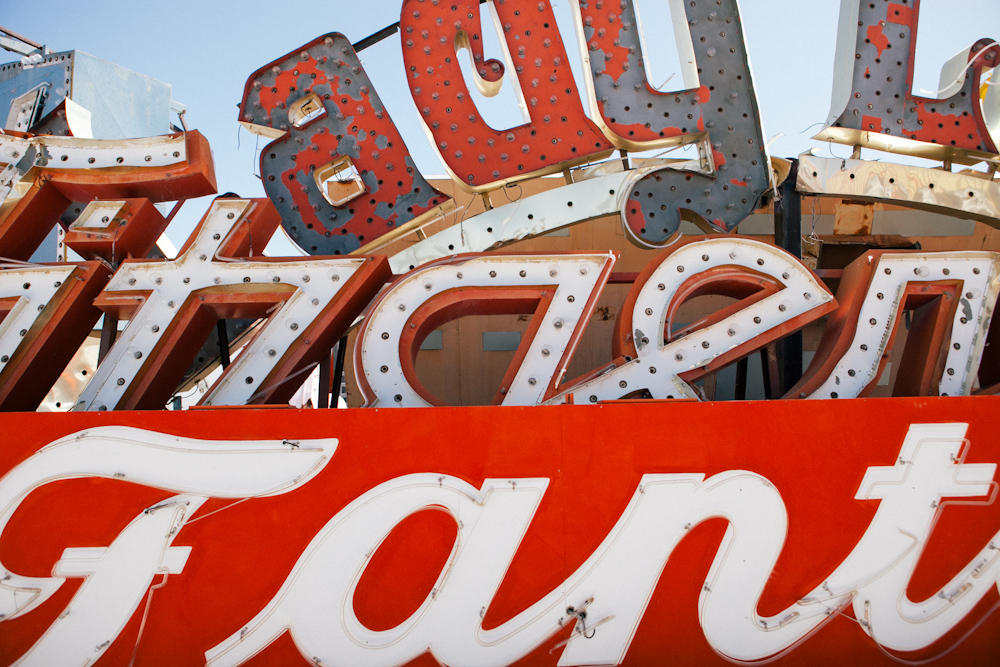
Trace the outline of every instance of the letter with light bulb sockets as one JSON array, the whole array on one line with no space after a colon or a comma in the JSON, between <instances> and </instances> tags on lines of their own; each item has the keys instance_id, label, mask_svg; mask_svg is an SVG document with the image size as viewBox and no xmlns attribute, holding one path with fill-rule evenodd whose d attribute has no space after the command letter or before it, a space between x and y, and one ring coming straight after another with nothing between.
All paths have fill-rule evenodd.
<instances>
[{"instance_id":1,"label":"letter with light bulb sockets","mask_svg":"<svg viewBox=\"0 0 1000 667\"><path fill-rule=\"evenodd\" d=\"M93 303L112 274L99 260L80 263L40 265L9 263L0 265L0 375L0 411L32 411L36 409L102 315Z\"/></svg>"},{"instance_id":2,"label":"letter with light bulb sockets","mask_svg":"<svg viewBox=\"0 0 1000 667\"><path fill-rule=\"evenodd\" d=\"M738 237L695 238L667 250L647 266L629 292L616 325L612 364L571 383L548 403L563 403L573 394L574 402L598 402L643 395L653 398L699 398L691 383L834 311L837 304L833 296L802 263L783 250L759 241ZM692 326L677 328L674 323L676 313L685 300L704 294L720 294L740 300Z\"/></svg>"},{"instance_id":3,"label":"letter with light bulb sockets","mask_svg":"<svg viewBox=\"0 0 1000 667\"><path fill-rule=\"evenodd\" d=\"M872 250L855 260L845 271L838 290L840 307L827 323L816 354L801 380L787 392L786 398L857 398L869 395L886 369L905 310L914 310L893 388L894 395L927 396L970 396L978 374L1000 288L1000 253L981 251L932 252Z\"/></svg>"},{"instance_id":4,"label":"letter with light bulb sockets","mask_svg":"<svg viewBox=\"0 0 1000 667\"><path fill-rule=\"evenodd\" d=\"M206 405L286 402L299 384L287 381L320 362L389 277L388 261L383 257L350 257L274 258L252 255L251 243L262 249L280 222L276 211L269 201L218 198L174 261L125 261L95 303L105 311L130 320L76 404L75 410L130 409L162 409L191 360L218 319L269 317L267 321L201 400Z\"/></svg>"},{"instance_id":5,"label":"letter with light bulb sockets","mask_svg":"<svg viewBox=\"0 0 1000 667\"><path fill-rule=\"evenodd\" d=\"M468 52L477 90L485 96L496 96L505 78L505 64L484 57L482 8L479 0L459 0L439 3L420 0L403 0L400 21L404 63L413 100L438 153L455 181L467 191L478 193L497 189L505 184L563 170L608 155L614 148L584 111L550 1L524 2L503 1L486 3L495 14L501 45L517 79L525 124L505 130L496 130L487 124L477 108L458 61Z\"/></svg>"},{"instance_id":6,"label":"letter with light bulb sockets","mask_svg":"<svg viewBox=\"0 0 1000 667\"><path fill-rule=\"evenodd\" d=\"M217 190L212 156L208 142L197 130L182 134L126 140L98 140L43 136L24 138L0 134L0 164L20 159L15 180L31 182L22 195L20 187L5 193L4 202L10 206L0 217L0 257L27 261L73 202L90 202L96 199L146 198L154 202L167 202L214 194ZM115 256L145 256L146 235L133 227L119 224L105 230L107 244L115 247Z\"/></svg>"},{"instance_id":7,"label":"letter with light bulb sockets","mask_svg":"<svg viewBox=\"0 0 1000 667\"><path fill-rule=\"evenodd\" d=\"M451 198L432 187L419 172L398 130L384 106L350 41L338 32L319 37L254 72L247 81L240 109L240 123L249 131L273 140L260 153L260 168L264 188L281 215L282 223L292 240L311 255L345 255L377 247L407 230L414 231L440 217L455 205Z\"/></svg>"},{"instance_id":8,"label":"letter with light bulb sockets","mask_svg":"<svg viewBox=\"0 0 1000 667\"><path fill-rule=\"evenodd\" d=\"M421 383L415 372L415 359L420 346L428 334L446 322L467 315L506 314L530 314L534 315L492 403L498 405L537 405L557 394L570 360L618 255L611 252L598 254L570 253L559 255L512 255L482 254L460 255L426 265L403 276L374 303L358 334L355 350L355 372L367 407L423 407L443 404Z\"/></svg>"},{"instance_id":9,"label":"letter with light bulb sockets","mask_svg":"<svg viewBox=\"0 0 1000 667\"><path fill-rule=\"evenodd\" d=\"M639 17L633 0L618 2L572 2L591 112L610 141L621 149L641 151L698 143L701 155L699 167L665 167L644 176L633 187L622 208L623 227L630 240L643 247L660 247L674 240L682 220L694 216L716 231L730 232L755 209L771 184L771 169L737 0L694 3L669 0L677 42L692 47L681 59L692 64L684 73L687 90L663 93L650 85Z\"/></svg>"}]
</instances>

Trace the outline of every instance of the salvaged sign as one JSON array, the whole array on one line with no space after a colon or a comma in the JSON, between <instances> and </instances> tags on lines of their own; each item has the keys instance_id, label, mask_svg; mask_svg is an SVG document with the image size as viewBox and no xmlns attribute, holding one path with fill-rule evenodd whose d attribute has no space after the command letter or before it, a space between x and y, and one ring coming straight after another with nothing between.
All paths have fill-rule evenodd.
<instances>
[{"instance_id":1,"label":"salvaged sign","mask_svg":"<svg viewBox=\"0 0 1000 667\"><path fill-rule=\"evenodd\" d=\"M454 185L422 176L358 55L366 44L329 32L255 70L243 89L238 121L269 140L259 156L265 198L217 197L176 257L162 257L152 247L185 199L218 192L208 141L194 130L130 141L51 136L53 114L40 94L0 139L0 408L5 412L0 469L0 665L333 665L564 666L762 663L994 664L1000 657L1000 505L996 504L1000 359L992 319L1000 292L1000 248L984 236L981 246L870 241L835 269L809 268L797 250L801 230L781 228L775 238L731 234L767 197L780 221L796 215L800 196L845 198L855 207L887 202L1000 226L999 86L983 84L1000 55L996 41L980 40L946 65L939 99L911 92L919 2L843 2L834 109L818 139L852 145L851 159L772 160L767 151L737 0L671 2L688 65L676 92L651 85L635 2L571 2L583 75L579 89L568 62L573 35L560 35L549 0L402 0L397 27L406 81L421 120ZM435 394L418 370L417 357L431 334L462 317L514 315L525 323L489 407L459 407ZM762 351L776 375L778 348L803 329L814 333L815 355L789 382L769 382L771 401L704 401L706 380ZM647 255L625 272L620 251L588 247L535 252L507 245L602 217ZM286 404L315 366L342 371L350 340L362 410L293 410ZM103 316L99 360L61 414L33 414ZM165 410L214 330L223 367L194 410ZM504 130L489 126L475 99L514 84L524 123ZM625 297L603 320L611 352L583 370L576 354L615 285ZM81 261L35 265L30 258L57 225ZM940 169L862 159L862 148L934 159ZM263 251L280 224L307 256L270 257ZM500 207L489 196L547 175L558 179ZM695 160L630 159L629 152L662 150L696 145ZM487 208L445 227L460 191ZM892 359L894 398L865 400L888 373ZM496 28L503 59L488 59L484 31ZM249 333L233 347L224 336L233 320ZM691 316L690 304L703 296L713 304Z\"/></svg>"},{"instance_id":2,"label":"salvaged sign","mask_svg":"<svg viewBox=\"0 0 1000 667\"><path fill-rule=\"evenodd\" d=\"M432 330L463 315L508 313L532 316L530 333L525 337L494 402L505 405L532 405L584 398L592 402L642 395L653 398L697 398L691 382L833 312L820 353L790 398L852 398L866 395L885 368L903 312L930 303L934 309L910 328L906 364L913 381L908 392L917 395L970 395L978 373L1000 287L1000 252L872 252L856 260L844 274L839 302L799 260L767 243L738 237L694 238L672 247L640 274L627 299L614 339L615 361L574 383L563 375L615 262L615 254L460 255L419 268L396 281L368 309L355 352L358 377L370 406L418 407L437 403L417 379L413 364L421 344ZM304 260L238 259L254 234L266 240L278 221L268 201L218 199L181 255L174 261L126 260L98 298L72 281L62 288L72 268L30 267L5 270L14 315L0 324L4 372L37 385L38 378L24 375L28 358L39 359L52 332L86 334L102 310L130 322L80 397L76 409L148 409L163 406L212 326L226 318L268 318L266 323L205 397L204 405L284 402L296 387L284 381L320 359L366 307L390 276L385 257L311 258ZM674 314L689 297L709 293L735 298L739 301L693 328L676 331ZM32 280L53 282L48 293L30 289ZM25 406L29 397L11 396Z\"/></svg>"},{"instance_id":3,"label":"salvaged sign","mask_svg":"<svg viewBox=\"0 0 1000 667\"><path fill-rule=\"evenodd\" d=\"M788 665L851 658L871 665L942 657L940 664L990 663L996 652L1000 535L995 476L1000 444L991 420L998 398L770 402L766 429L757 403L640 403L532 408L469 408L414 411L302 411L211 411L9 416L4 426L22 437L6 442L0 487L0 563L5 576L0 592L0 656L8 664L252 665L593 665L716 664L777 659ZM226 417L226 438L207 435Z\"/></svg>"}]
</instances>

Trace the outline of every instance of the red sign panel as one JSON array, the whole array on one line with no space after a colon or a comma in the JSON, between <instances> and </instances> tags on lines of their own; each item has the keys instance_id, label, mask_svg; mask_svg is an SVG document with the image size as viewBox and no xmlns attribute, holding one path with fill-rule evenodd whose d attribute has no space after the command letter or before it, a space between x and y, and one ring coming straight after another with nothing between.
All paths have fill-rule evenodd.
<instances>
[{"instance_id":1,"label":"red sign panel","mask_svg":"<svg viewBox=\"0 0 1000 667\"><path fill-rule=\"evenodd\" d=\"M940 665L997 662L1000 506L994 504L1000 440L991 421L1000 399L980 397L707 404L647 402L529 408L315 411L261 410L140 413L10 414L4 428L20 437L7 443L0 485L0 605L1 664L212 665L622 665L709 664L777 658L782 664L879 663L940 658Z\"/></svg>"}]
</instances>

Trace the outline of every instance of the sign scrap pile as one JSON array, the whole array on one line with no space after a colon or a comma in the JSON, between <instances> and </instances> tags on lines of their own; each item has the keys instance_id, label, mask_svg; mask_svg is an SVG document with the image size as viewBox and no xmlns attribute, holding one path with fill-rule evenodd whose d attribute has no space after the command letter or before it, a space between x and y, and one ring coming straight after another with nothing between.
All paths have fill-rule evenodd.
<instances>
[{"instance_id":1,"label":"sign scrap pile","mask_svg":"<svg viewBox=\"0 0 1000 667\"><path fill-rule=\"evenodd\" d=\"M0 400L7 435L0 464L0 663L31 665L635 665L779 662L997 661L1000 631L999 437L991 422L1000 404L1000 353L992 320L1000 290L1000 249L869 247L837 270L815 270L803 260L798 229L770 241L732 234L767 199L792 220L802 196L896 205L1000 227L998 42L982 39L945 65L938 99L911 92L919 0L843 0L833 111L817 139L853 146L852 159L772 159L767 150L737 0L671 3L690 63L685 90L664 93L647 80L640 20L632 0L572 2L584 87L579 89L549 0L403 0L397 27L408 86L427 133L457 189L484 199L486 211L442 227L458 208L450 190L421 175L352 44L339 32L322 35L249 75L238 122L270 140L259 158L266 198L217 197L175 258L161 258L154 245L172 220L154 205L218 193L209 143L197 130L126 141L84 137L71 99L50 111L41 90L18 97L0 141ZM432 332L460 317L523 315L530 323L489 407L447 407L417 373L417 354ZM756 403L704 401L698 382L811 326L822 332L809 368ZM525 252L502 247L598 218L617 221L629 242L659 252L638 274L616 273L617 251ZM367 409L282 411L308 371L343 352L353 331L354 376ZM630 283L604 364L573 379L570 364L609 284ZM100 362L60 414L34 414L103 316ZM222 371L193 411L163 410L188 378L212 331L218 332ZM475 102L513 84L525 122L505 131L491 128ZM547 175L563 175L565 184L494 209L489 193ZM55 228L81 261L33 264L32 255ZM892 398L862 401L876 386L904 329ZM683 305L708 294L728 304L691 324L679 324ZM279 226L307 255L280 259L262 252ZM934 168L861 159L862 149L934 159ZM692 161L628 156L685 145L697 147ZM65 66L59 55L41 54L13 67L19 72ZM488 59L483 46L492 15L504 59ZM242 320L241 351L230 363L226 325Z\"/></svg>"}]
</instances>

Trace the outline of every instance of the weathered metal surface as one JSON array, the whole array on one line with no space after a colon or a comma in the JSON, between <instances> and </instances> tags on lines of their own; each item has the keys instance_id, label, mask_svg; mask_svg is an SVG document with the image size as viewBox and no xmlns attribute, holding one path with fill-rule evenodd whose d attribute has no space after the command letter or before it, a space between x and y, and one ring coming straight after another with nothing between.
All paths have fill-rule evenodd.
<instances>
[{"instance_id":1,"label":"weathered metal surface","mask_svg":"<svg viewBox=\"0 0 1000 667\"><path fill-rule=\"evenodd\" d=\"M759 205L761 195L769 189L771 174L737 0L683 3L684 18L674 16L677 31L689 31L701 86L669 94L654 89L647 79L640 30L633 1L578 0L582 53L589 70L588 90L594 114L609 138L617 147L638 150L698 142L704 144L704 173L666 169L646 176L636 184L622 211L630 235L636 244L648 246L663 245L676 235L683 215L697 214L716 230L730 232Z\"/></svg>"},{"instance_id":2,"label":"weathered metal surface","mask_svg":"<svg viewBox=\"0 0 1000 667\"><path fill-rule=\"evenodd\" d=\"M112 140L145 137L166 134L176 130L171 123L173 113L172 88L169 84L81 51L74 51L72 63L72 87L69 96L76 103L91 112L91 125L94 138Z\"/></svg>"},{"instance_id":3,"label":"weathered metal surface","mask_svg":"<svg viewBox=\"0 0 1000 667\"><path fill-rule=\"evenodd\" d=\"M939 312L928 315L927 322L916 322L910 333L919 343L907 342L907 352L901 364L910 376L898 389L923 395L970 395L977 375L1000 288L1000 258L993 252L901 252L873 250L852 263L845 272L838 291L839 310L831 316L813 361L799 384L790 390L788 398L862 398L871 391L884 369L895 340L903 310L911 310L937 299ZM928 333L918 330L928 326Z\"/></svg>"},{"instance_id":4,"label":"weathered metal surface","mask_svg":"<svg viewBox=\"0 0 1000 667\"><path fill-rule=\"evenodd\" d=\"M112 272L98 261L78 264L3 266L0 272L0 389L0 411L28 411L36 409L101 316L94 302Z\"/></svg>"},{"instance_id":5,"label":"weathered metal surface","mask_svg":"<svg viewBox=\"0 0 1000 667\"><path fill-rule=\"evenodd\" d=\"M690 383L830 313L837 305L829 291L796 259L779 248L747 238L731 238L697 239L669 250L648 265L630 291L616 324L613 352L615 359L608 368L600 369L565 388L552 402L560 403L573 393L576 402L614 400L646 392L654 398L698 398ZM679 330L674 323L675 313L685 300L703 294L716 294L739 298L737 303Z\"/></svg>"},{"instance_id":6,"label":"weathered metal surface","mask_svg":"<svg viewBox=\"0 0 1000 667\"><path fill-rule=\"evenodd\" d=\"M816 157L804 153L801 157L796 188L800 193L839 197L859 201L892 203L935 213L981 221L994 227L1000 227L1000 181L989 178L986 174L954 173L950 171L875 161Z\"/></svg>"},{"instance_id":7,"label":"weathered metal surface","mask_svg":"<svg viewBox=\"0 0 1000 667\"><path fill-rule=\"evenodd\" d=\"M310 254L333 255L352 253L397 229L438 215L451 199L430 186L420 174L348 38L331 32L258 70L248 79L240 109L240 122L251 131L275 139L261 151L260 164L264 187L282 217L282 223L292 240Z\"/></svg>"},{"instance_id":8,"label":"weathered metal surface","mask_svg":"<svg viewBox=\"0 0 1000 667\"><path fill-rule=\"evenodd\" d=\"M20 174L20 186L7 194L4 211L0 216L0 256L27 261L72 202L89 202L95 199L147 198L155 202L171 201L215 193L216 186L213 161L207 140L197 131L184 134L133 140L107 141L60 137L41 137L25 138L0 134L0 163L6 162Z\"/></svg>"},{"instance_id":9,"label":"weathered metal surface","mask_svg":"<svg viewBox=\"0 0 1000 667\"><path fill-rule=\"evenodd\" d=\"M422 0L403 0L400 21L403 57L414 102L441 158L456 182L471 193L488 191L514 181L555 172L609 153L613 147L585 114L549 0L502 0L489 3L496 12L502 44L520 86L525 124L501 132L489 126L478 111L459 64L459 58L471 57L477 90L488 97L497 94L504 79L505 64L484 56L482 8L478 0L456 0L452 2L426 2Z\"/></svg>"},{"instance_id":10,"label":"weathered metal surface","mask_svg":"<svg viewBox=\"0 0 1000 667\"><path fill-rule=\"evenodd\" d=\"M970 158L967 153L986 155L998 153L996 137L991 136L990 126L996 126L997 118L985 117L979 97L983 71L1000 64L1000 46L992 39L980 39L943 66L940 98L918 96L912 92L913 64L919 15L919 2L870 2L866 0L842 0L840 32L835 72L835 90L828 127L814 138L930 158L960 162L976 161L975 154Z\"/></svg>"},{"instance_id":11,"label":"weathered metal surface","mask_svg":"<svg viewBox=\"0 0 1000 667\"><path fill-rule=\"evenodd\" d=\"M215 202L176 260L160 262L141 260L126 260L95 303L113 316L131 320L79 399L75 410L136 409L162 409L217 320L271 318L201 401L206 405L241 405L252 402L285 402L298 386L288 381L316 363L342 335L390 275L385 258L321 258L292 259L258 257L243 259L252 241L263 248L281 220L268 200L219 199Z\"/></svg>"},{"instance_id":12,"label":"weathered metal surface","mask_svg":"<svg viewBox=\"0 0 1000 667\"><path fill-rule=\"evenodd\" d=\"M358 335L359 344L355 347L355 372L369 407L423 407L443 404L420 383L414 368L419 347L429 333L451 320L470 315L505 314L534 315L493 401L497 405L538 405L558 392L567 367L617 258L616 253L592 254L575 253L558 255L462 255L422 267L395 282L370 309Z\"/></svg>"},{"instance_id":13,"label":"weathered metal surface","mask_svg":"<svg viewBox=\"0 0 1000 667\"><path fill-rule=\"evenodd\" d=\"M83 52L74 50L64 52L37 54L25 63L15 62L0 65L0 117L7 118L14 97L37 87L44 91L44 99L34 122L27 127L8 128L40 134L53 133L53 126L44 121L68 101L86 110L89 117L88 124L93 138L111 140L161 135L171 132L171 85Z\"/></svg>"}]
</instances>

